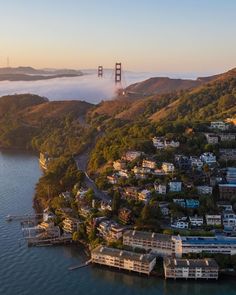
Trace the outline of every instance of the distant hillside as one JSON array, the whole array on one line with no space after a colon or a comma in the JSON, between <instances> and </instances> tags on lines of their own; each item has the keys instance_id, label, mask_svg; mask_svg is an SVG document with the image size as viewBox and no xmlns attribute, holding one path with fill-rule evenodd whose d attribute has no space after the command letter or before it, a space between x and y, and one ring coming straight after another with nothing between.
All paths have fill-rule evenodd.
<instances>
[{"instance_id":1,"label":"distant hillside","mask_svg":"<svg viewBox=\"0 0 236 295\"><path fill-rule=\"evenodd\" d=\"M56 70L58 69L47 70L39 69L35 69L31 67L17 67L15 68L8 67L4 68L0 68L0 81L8 80L9 81L33 81L51 79L65 77L72 77L81 76L83 72L79 71L70 69L62 69Z\"/></svg>"},{"instance_id":2,"label":"distant hillside","mask_svg":"<svg viewBox=\"0 0 236 295\"><path fill-rule=\"evenodd\" d=\"M79 129L80 133L85 132L83 124L81 124L85 119L87 112L94 106L84 101L55 101L51 102L47 99L36 95L26 94L22 94L20 95L12 95L0 97L0 147L9 148L7 147L22 148L30 148L32 138L39 136L45 137L50 135L48 128L50 129L53 134L53 130L58 129L57 133L61 136L66 136L66 134L60 134L60 128L72 128L72 121L74 130L69 131L76 133ZM77 140L75 135L74 140ZM53 141L53 136L51 140ZM63 140L65 142L64 137Z\"/></svg>"},{"instance_id":3,"label":"distant hillside","mask_svg":"<svg viewBox=\"0 0 236 295\"><path fill-rule=\"evenodd\" d=\"M184 90L196 87L202 84L204 82L201 80L191 80L177 79L173 79L166 77L156 77L145 80L145 81L133 84L126 88L127 93L131 92L148 95L157 94L164 94L177 91Z\"/></svg>"},{"instance_id":4,"label":"distant hillside","mask_svg":"<svg viewBox=\"0 0 236 295\"><path fill-rule=\"evenodd\" d=\"M154 113L150 118L152 121L169 120L183 119L192 120L209 120L215 118L223 119L236 114L236 70L234 69L224 74L218 75L208 83L194 89L178 95L177 99L166 106L162 109Z\"/></svg>"}]
</instances>

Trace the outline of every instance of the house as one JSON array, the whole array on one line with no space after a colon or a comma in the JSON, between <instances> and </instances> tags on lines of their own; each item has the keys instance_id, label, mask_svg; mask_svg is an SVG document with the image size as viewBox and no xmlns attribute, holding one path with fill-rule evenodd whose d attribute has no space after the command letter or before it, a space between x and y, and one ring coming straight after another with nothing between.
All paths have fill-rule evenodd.
<instances>
[{"instance_id":1,"label":"house","mask_svg":"<svg viewBox=\"0 0 236 295\"><path fill-rule=\"evenodd\" d=\"M175 229L188 229L189 227L189 222L187 221L187 217L183 217L183 218L178 219L171 224L171 227Z\"/></svg>"},{"instance_id":2,"label":"house","mask_svg":"<svg viewBox=\"0 0 236 295\"><path fill-rule=\"evenodd\" d=\"M44 209L43 214L43 221L45 222L49 222L54 220L56 216L55 215L55 214L50 211L49 208L45 208L47 209Z\"/></svg>"},{"instance_id":3,"label":"house","mask_svg":"<svg viewBox=\"0 0 236 295\"><path fill-rule=\"evenodd\" d=\"M175 258L165 257L163 262L164 272L165 278L179 279L207 279L205 280L212 279L218 279L219 270L219 266L218 265L214 259L204 258L206 259L181 259Z\"/></svg>"},{"instance_id":4,"label":"house","mask_svg":"<svg viewBox=\"0 0 236 295\"><path fill-rule=\"evenodd\" d=\"M81 224L82 223L81 220L75 218L69 217L68 217L64 219L62 223L63 223L63 231L68 233L72 233L71 234L78 231Z\"/></svg>"},{"instance_id":5,"label":"house","mask_svg":"<svg viewBox=\"0 0 236 295\"><path fill-rule=\"evenodd\" d=\"M121 208L119 211L118 215L119 219L122 222L120 223L126 224L130 224L132 220L132 211L130 209L126 208Z\"/></svg>"},{"instance_id":6,"label":"house","mask_svg":"<svg viewBox=\"0 0 236 295\"><path fill-rule=\"evenodd\" d=\"M235 141L236 137L236 134L228 133L224 133L217 135L221 138L219 139L224 142L225 141Z\"/></svg>"},{"instance_id":7,"label":"house","mask_svg":"<svg viewBox=\"0 0 236 295\"><path fill-rule=\"evenodd\" d=\"M178 169L183 170L189 170L191 167L191 163L189 157L182 155L175 155L175 164Z\"/></svg>"},{"instance_id":8,"label":"house","mask_svg":"<svg viewBox=\"0 0 236 295\"><path fill-rule=\"evenodd\" d=\"M113 162L113 167L116 171L120 171L121 170L126 169L126 162L122 160L118 160Z\"/></svg>"},{"instance_id":9,"label":"house","mask_svg":"<svg viewBox=\"0 0 236 295\"><path fill-rule=\"evenodd\" d=\"M209 215L209 214L205 216L206 222L207 225L212 226L220 226L221 224L221 215Z\"/></svg>"},{"instance_id":10,"label":"house","mask_svg":"<svg viewBox=\"0 0 236 295\"><path fill-rule=\"evenodd\" d=\"M135 160L140 157L142 157L140 156L144 153L140 151L127 151L124 157L122 158L125 160L129 162L131 162Z\"/></svg>"},{"instance_id":11,"label":"house","mask_svg":"<svg viewBox=\"0 0 236 295\"><path fill-rule=\"evenodd\" d=\"M101 201L100 208L102 211L112 211L111 202Z\"/></svg>"},{"instance_id":12,"label":"house","mask_svg":"<svg viewBox=\"0 0 236 295\"><path fill-rule=\"evenodd\" d=\"M147 178L147 174L151 173L151 169L149 168L144 168L135 166L132 171L133 171L134 174L136 178L141 179L145 179Z\"/></svg>"},{"instance_id":13,"label":"house","mask_svg":"<svg viewBox=\"0 0 236 295\"><path fill-rule=\"evenodd\" d=\"M165 147L165 139L162 137L155 137L152 139L154 147L157 149L164 149Z\"/></svg>"},{"instance_id":14,"label":"house","mask_svg":"<svg viewBox=\"0 0 236 295\"><path fill-rule=\"evenodd\" d=\"M139 188L137 187L128 187L124 188L124 191L122 195L124 198L135 199L135 201L138 197Z\"/></svg>"},{"instance_id":15,"label":"house","mask_svg":"<svg viewBox=\"0 0 236 295\"><path fill-rule=\"evenodd\" d=\"M173 181L175 180L169 182L169 191L172 192L181 192L182 188L182 182L180 181Z\"/></svg>"},{"instance_id":16,"label":"house","mask_svg":"<svg viewBox=\"0 0 236 295\"><path fill-rule=\"evenodd\" d=\"M167 139L163 137L155 137L152 139L154 147L158 149L172 148L176 148L180 146L180 143L178 141L170 140Z\"/></svg>"},{"instance_id":17,"label":"house","mask_svg":"<svg viewBox=\"0 0 236 295\"><path fill-rule=\"evenodd\" d=\"M159 203L158 205L160 209L163 216L168 216L170 214L169 203L167 202L159 202Z\"/></svg>"},{"instance_id":18,"label":"house","mask_svg":"<svg viewBox=\"0 0 236 295\"><path fill-rule=\"evenodd\" d=\"M151 192L149 190L145 189L143 190L142 191L138 193L138 200L146 202L148 202L151 196Z\"/></svg>"},{"instance_id":19,"label":"house","mask_svg":"<svg viewBox=\"0 0 236 295\"><path fill-rule=\"evenodd\" d=\"M97 224L97 229L99 236L106 240L110 242L120 240L118 239L122 238L123 231L123 227L116 223L116 222L106 219L104 220L100 220L102 221Z\"/></svg>"},{"instance_id":20,"label":"house","mask_svg":"<svg viewBox=\"0 0 236 295\"><path fill-rule=\"evenodd\" d=\"M219 138L216 134L212 133L206 133L204 134L206 138L208 144L212 144L213 145L218 143L219 142Z\"/></svg>"},{"instance_id":21,"label":"house","mask_svg":"<svg viewBox=\"0 0 236 295\"><path fill-rule=\"evenodd\" d=\"M86 218L90 216L92 212L92 209L90 207L86 206L83 206L79 208L79 213L82 217Z\"/></svg>"},{"instance_id":22,"label":"house","mask_svg":"<svg viewBox=\"0 0 236 295\"><path fill-rule=\"evenodd\" d=\"M191 216L193 217L189 217L189 220L192 227L201 227L203 225L204 221L203 217L199 216Z\"/></svg>"},{"instance_id":23,"label":"house","mask_svg":"<svg viewBox=\"0 0 236 295\"><path fill-rule=\"evenodd\" d=\"M152 160L149 160L145 159L147 160L144 159L142 163L142 166L143 168L154 169L156 168L156 162Z\"/></svg>"},{"instance_id":24,"label":"house","mask_svg":"<svg viewBox=\"0 0 236 295\"><path fill-rule=\"evenodd\" d=\"M193 156L191 156L190 159L191 167L197 169L197 170L201 170L203 166L203 161L197 157Z\"/></svg>"},{"instance_id":25,"label":"house","mask_svg":"<svg viewBox=\"0 0 236 295\"><path fill-rule=\"evenodd\" d=\"M186 207L185 199L173 199L173 202L178 205L184 208Z\"/></svg>"},{"instance_id":26,"label":"house","mask_svg":"<svg viewBox=\"0 0 236 295\"><path fill-rule=\"evenodd\" d=\"M228 130L230 125L228 125L230 124L222 121L213 121L215 122L211 122L210 128L213 129L217 129L223 131Z\"/></svg>"},{"instance_id":27,"label":"house","mask_svg":"<svg viewBox=\"0 0 236 295\"><path fill-rule=\"evenodd\" d=\"M118 178L116 174L114 174L110 176L107 176L107 179L110 184L117 184L118 180Z\"/></svg>"},{"instance_id":28,"label":"house","mask_svg":"<svg viewBox=\"0 0 236 295\"><path fill-rule=\"evenodd\" d=\"M167 191L167 186L164 184L160 184L154 183L154 188L156 192L157 193L163 195L165 195Z\"/></svg>"},{"instance_id":29,"label":"house","mask_svg":"<svg viewBox=\"0 0 236 295\"><path fill-rule=\"evenodd\" d=\"M129 178L129 175L128 170L119 170L117 173L118 176L121 177L125 178Z\"/></svg>"},{"instance_id":30,"label":"house","mask_svg":"<svg viewBox=\"0 0 236 295\"><path fill-rule=\"evenodd\" d=\"M200 160L204 163L208 165L215 164L216 162L216 157L213 153L207 152L203 153L200 157Z\"/></svg>"},{"instance_id":31,"label":"house","mask_svg":"<svg viewBox=\"0 0 236 295\"><path fill-rule=\"evenodd\" d=\"M173 173L175 169L174 164L165 162L163 163L162 164L162 170L166 173Z\"/></svg>"},{"instance_id":32,"label":"house","mask_svg":"<svg viewBox=\"0 0 236 295\"><path fill-rule=\"evenodd\" d=\"M203 195L211 195L213 190L214 189L210 186L204 185L200 185L202 186L198 186L196 187L198 194Z\"/></svg>"},{"instance_id":33,"label":"house","mask_svg":"<svg viewBox=\"0 0 236 295\"><path fill-rule=\"evenodd\" d=\"M222 201L224 202L217 202L217 206L218 208L223 210L224 211L232 211L233 209L233 207L231 203L230 202L226 202Z\"/></svg>"},{"instance_id":34,"label":"house","mask_svg":"<svg viewBox=\"0 0 236 295\"><path fill-rule=\"evenodd\" d=\"M232 184L236 184L236 167L229 167L228 169L227 167L227 172L226 177L227 183Z\"/></svg>"},{"instance_id":35,"label":"house","mask_svg":"<svg viewBox=\"0 0 236 295\"><path fill-rule=\"evenodd\" d=\"M225 148L223 149L219 149L220 159L225 160L236 160L236 149L234 148Z\"/></svg>"},{"instance_id":36,"label":"house","mask_svg":"<svg viewBox=\"0 0 236 295\"><path fill-rule=\"evenodd\" d=\"M91 259L92 263L98 263L96 264L106 265L110 267L114 267L120 269L124 269L130 271L132 271L149 275L155 266L156 264L156 256L149 254L140 254L128 251L105 247L101 245L91 251Z\"/></svg>"},{"instance_id":37,"label":"house","mask_svg":"<svg viewBox=\"0 0 236 295\"><path fill-rule=\"evenodd\" d=\"M191 209L199 208L200 203L199 200L191 199L187 199L185 200L186 204L186 208Z\"/></svg>"},{"instance_id":38,"label":"house","mask_svg":"<svg viewBox=\"0 0 236 295\"><path fill-rule=\"evenodd\" d=\"M63 198L64 200L69 201L72 199L72 196L70 192L68 191L60 193L59 197Z\"/></svg>"},{"instance_id":39,"label":"house","mask_svg":"<svg viewBox=\"0 0 236 295\"><path fill-rule=\"evenodd\" d=\"M232 197L236 197L236 184L219 184L220 198L221 199L231 200Z\"/></svg>"},{"instance_id":40,"label":"house","mask_svg":"<svg viewBox=\"0 0 236 295\"><path fill-rule=\"evenodd\" d=\"M223 214L223 223L224 227L230 227L232 228L236 226L236 214L232 211L225 211Z\"/></svg>"}]
</instances>

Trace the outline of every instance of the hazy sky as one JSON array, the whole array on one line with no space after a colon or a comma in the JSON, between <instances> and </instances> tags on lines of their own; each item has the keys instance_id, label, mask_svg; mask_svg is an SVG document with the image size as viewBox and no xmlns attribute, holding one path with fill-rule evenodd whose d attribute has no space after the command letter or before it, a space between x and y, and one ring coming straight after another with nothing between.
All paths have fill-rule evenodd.
<instances>
[{"instance_id":1,"label":"hazy sky","mask_svg":"<svg viewBox=\"0 0 236 295\"><path fill-rule=\"evenodd\" d=\"M0 0L0 66L6 66L7 55L10 57L10 66L28 65L39 67L55 67L94 68L101 64L107 67L112 67L115 61L121 61L126 69L132 70L176 72L219 72L236 66L236 0Z\"/></svg>"}]
</instances>

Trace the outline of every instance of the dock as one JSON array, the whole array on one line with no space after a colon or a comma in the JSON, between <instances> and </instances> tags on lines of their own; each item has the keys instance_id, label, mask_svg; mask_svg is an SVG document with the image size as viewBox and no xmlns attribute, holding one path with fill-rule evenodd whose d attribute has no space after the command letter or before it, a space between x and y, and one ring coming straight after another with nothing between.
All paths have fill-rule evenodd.
<instances>
[{"instance_id":1,"label":"dock","mask_svg":"<svg viewBox=\"0 0 236 295\"><path fill-rule=\"evenodd\" d=\"M92 259L89 260L82 264L76 266L72 266L67 269L71 271L74 270L78 269L88 266L92 261Z\"/></svg>"},{"instance_id":2,"label":"dock","mask_svg":"<svg viewBox=\"0 0 236 295\"><path fill-rule=\"evenodd\" d=\"M69 244L73 242L72 241L71 237L59 237L44 239L39 238L35 237L31 237L33 238L27 238L28 246L39 246L43 247L55 245Z\"/></svg>"},{"instance_id":3,"label":"dock","mask_svg":"<svg viewBox=\"0 0 236 295\"><path fill-rule=\"evenodd\" d=\"M18 221L25 222L37 219L39 219L44 215L42 214L25 214L21 215L7 215L6 217L6 221L10 222L13 221Z\"/></svg>"}]
</instances>

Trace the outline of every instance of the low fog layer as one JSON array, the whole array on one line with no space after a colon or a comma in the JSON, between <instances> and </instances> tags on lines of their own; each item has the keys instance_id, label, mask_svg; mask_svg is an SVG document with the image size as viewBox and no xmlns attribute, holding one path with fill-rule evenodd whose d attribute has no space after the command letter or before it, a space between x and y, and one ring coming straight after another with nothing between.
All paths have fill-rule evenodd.
<instances>
[{"instance_id":1,"label":"low fog layer","mask_svg":"<svg viewBox=\"0 0 236 295\"><path fill-rule=\"evenodd\" d=\"M106 70L102 79L97 78L96 72L94 70L88 71L84 70L85 75L80 77L51 79L52 80L30 81L19 81L15 82L3 81L0 82L0 96L11 94L28 93L37 94L48 98L51 100L66 100L73 99L84 100L93 103L98 103L102 100L111 99L114 95L115 91L114 78L114 73L110 70ZM125 72L123 76L123 82L122 86L126 87L131 84L142 81L153 76L170 76L167 74L147 73ZM180 75L170 75L174 78L180 78ZM196 78L192 76L188 76L188 78Z\"/></svg>"}]
</instances>

